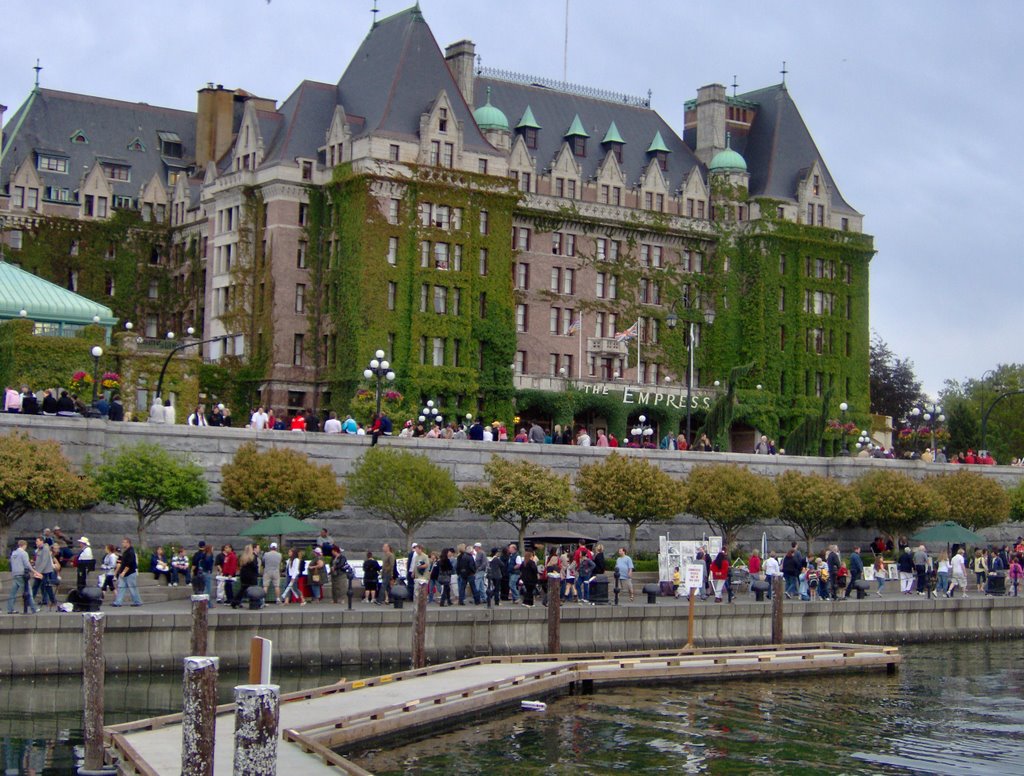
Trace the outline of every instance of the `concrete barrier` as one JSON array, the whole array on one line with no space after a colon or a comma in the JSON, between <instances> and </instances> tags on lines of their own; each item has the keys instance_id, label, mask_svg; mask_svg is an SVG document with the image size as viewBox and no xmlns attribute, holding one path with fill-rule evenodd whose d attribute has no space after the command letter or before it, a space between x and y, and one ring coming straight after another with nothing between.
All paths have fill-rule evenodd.
<instances>
[{"instance_id":1,"label":"concrete barrier","mask_svg":"<svg viewBox=\"0 0 1024 776\"><path fill-rule=\"evenodd\" d=\"M87 460L97 461L105 451L140 442L156 443L173 453L189 455L203 467L212 490L211 503L189 512L168 514L147 531L151 545L176 545L184 541L190 549L199 538L218 544L240 541L239 533L252 519L226 507L220 499L221 468L244 442L256 441L261 448L280 447L300 451L319 463L328 463L339 476L345 476L369 447L369 437L268 431L256 432L246 429L151 425L143 423L112 423L108 421L0 414L0 434L18 431L39 439L57 440L73 463L81 467ZM629 455L647 458L675 477L685 477L694 466L709 463L736 463L770 477L791 469L850 482L875 466L898 470L916 478L952 470L948 465L908 461L684 452L653 450L619 450ZM580 466L610 454L609 448L391 438L380 443L426 454L436 463L448 468L459 486L481 482L484 466L495 453L513 459L525 458L573 476ZM135 533L135 515L116 505L101 504L85 514L30 513L16 523L10 536L34 535L45 527L60 523L69 535L89 535L94 545ZM349 551L367 548L377 550L382 542L399 540L395 527L386 521L369 519L356 508L347 505L341 512L323 516L315 524L327 526L336 540ZM431 547L504 535L506 530L463 510L429 523L415 538ZM710 532L706 523L684 516L670 522L641 526L637 536L641 549L657 550L657 535L668 532L675 538L700 538ZM573 516L572 525L582 533L598 537L606 543L625 543L625 526L581 512ZM751 526L740 534L740 542L759 547L763 531L779 550L797 537L790 528L777 523ZM973 468L1009 487L1024 479L1024 468L1001 466ZM1009 524L986 532L993 540L1009 541L1024 532L1021 524ZM872 537L863 530L820 537L821 541L866 542Z\"/></svg>"},{"instance_id":2,"label":"concrete barrier","mask_svg":"<svg viewBox=\"0 0 1024 776\"><path fill-rule=\"evenodd\" d=\"M248 665L250 638L256 634L274 641L274 666L391 665L410 662L412 610L320 611L296 608L285 611L210 612L209 653L218 656L224 669ZM947 600L871 600L836 603L791 603L785 608L785 642L843 641L867 643L903 643L921 641L1019 637L1024 635L1024 606L1015 598L975 598ZM489 654L528 654L546 651L546 613L542 607L531 609L503 605L494 609L428 610L425 652L430 663ZM564 606L560 641L564 653L627 650L683 648L687 635L687 606L633 604L617 607ZM83 668L80 618L70 615L0 616L0 675L79 674ZM174 669L188 653L190 615L130 614L107 616L104 644L107 672L118 673ZM771 609L768 603L743 602L730 605L704 605L697 608L695 645L699 647L738 646L768 643L771 631Z\"/></svg>"}]
</instances>

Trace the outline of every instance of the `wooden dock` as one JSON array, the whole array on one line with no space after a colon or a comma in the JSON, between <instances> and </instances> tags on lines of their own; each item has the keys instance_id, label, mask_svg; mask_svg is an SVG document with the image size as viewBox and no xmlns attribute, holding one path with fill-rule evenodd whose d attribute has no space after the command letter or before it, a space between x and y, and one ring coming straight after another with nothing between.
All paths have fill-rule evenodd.
<instances>
[{"instance_id":1,"label":"wooden dock","mask_svg":"<svg viewBox=\"0 0 1024 776\"><path fill-rule=\"evenodd\" d=\"M624 653L481 657L282 695L280 711L279 773L296 773L300 767L310 774L369 773L332 750L356 746L388 734L427 726L465 721L466 714L540 697L572 687L587 691L597 685L729 678L781 672L793 674L843 670L895 670L901 660L898 648L835 643L818 643L760 647ZM120 759L120 773L147 776L167 776L181 772L181 715L170 715L106 728L107 739ZM233 705L218 706L215 752L215 774L232 773Z\"/></svg>"}]
</instances>

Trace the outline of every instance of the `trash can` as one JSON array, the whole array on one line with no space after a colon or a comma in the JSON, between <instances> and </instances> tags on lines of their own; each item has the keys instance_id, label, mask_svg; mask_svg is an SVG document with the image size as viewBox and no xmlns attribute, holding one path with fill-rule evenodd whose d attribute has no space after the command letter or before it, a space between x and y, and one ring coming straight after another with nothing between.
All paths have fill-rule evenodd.
<instances>
[{"instance_id":1,"label":"trash can","mask_svg":"<svg viewBox=\"0 0 1024 776\"><path fill-rule=\"evenodd\" d=\"M994 571L988 573L987 578L986 594L993 596L1006 596L1006 572L1000 570Z\"/></svg>"},{"instance_id":2,"label":"trash can","mask_svg":"<svg viewBox=\"0 0 1024 776\"><path fill-rule=\"evenodd\" d=\"M755 595L756 601L761 602L765 601L765 596L770 590L770 586L768 582L764 580L754 580L750 585L750 589Z\"/></svg>"},{"instance_id":3,"label":"trash can","mask_svg":"<svg viewBox=\"0 0 1024 776\"><path fill-rule=\"evenodd\" d=\"M609 583L607 576L603 574L599 574L592 577L589 581L589 601L593 604L609 604L609 599L608 591Z\"/></svg>"}]
</instances>

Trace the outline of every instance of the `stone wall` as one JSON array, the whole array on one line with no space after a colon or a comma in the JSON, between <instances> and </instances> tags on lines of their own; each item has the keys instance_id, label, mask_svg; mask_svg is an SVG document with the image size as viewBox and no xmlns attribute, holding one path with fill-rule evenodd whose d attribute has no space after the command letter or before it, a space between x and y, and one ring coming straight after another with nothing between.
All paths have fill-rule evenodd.
<instances>
[{"instance_id":1,"label":"stone wall","mask_svg":"<svg viewBox=\"0 0 1024 776\"><path fill-rule=\"evenodd\" d=\"M190 455L205 468L212 491L212 502L196 510L166 515L147 532L154 543L194 545L200 538L217 543L239 540L239 533L252 519L225 507L219 498L220 467L231 460L239 445L255 439L262 448L287 447L303 452L318 463L329 463L339 476L345 476L371 443L369 437L276 431L256 432L246 429L200 428L0 414L0 433L23 431L36 438L57 440L77 467L99 459L104 451L141 442L156 442L171 452ZM495 452L510 458L524 457L573 476L580 466L608 455L606 448L387 438L380 443L421 451L450 470L459 486L481 481L485 464ZM773 477L790 468L851 482L872 467L896 468L916 478L948 470L949 466L906 461L877 461L872 459L720 454L650 450L627 450L627 454L649 458L675 477L685 477L694 466L704 463L736 462L758 473ZM103 504L81 514L30 513L16 523L10 538L34 535L44 527L59 524L67 534L89 535L95 546L135 532L135 515L121 507ZM316 520L316 526L326 526L351 557L366 549L377 550L383 541L401 541L402 535L393 524L368 517L357 508L348 505L341 511ZM496 544L514 538L509 529L460 509L426 526L416 537L431 547L463 541ZM705 523L685 516L671 522L641 527L637 537L641 549L656 551L658 536L667 533L676 539L699 539L710 531ZM579 512L569 519L570 530L599 538L611 547L623 542L628 535L622 524ZM797 537L789 527L776 524L752 527L741 533L741 542L759 547L763 531L778 549ZM977 467L1006 486L1016 485L1024 475L1024 469L1009 467ZM1009 524L986 532L993 540L1009 540L1024 532L1021 524ZM845 544L872 538L865 531L853 531L834 537Z\"/></svg>"},{"instance_id":2,"label":"stone wall","mask_svg":"<svg viewBox=\"0 0 1024 776\"><path fill-rule=\"evenodd\" d=\"M255 611L211 611L208 654L220 656L222 669L248 665L250 638L258 635L272 640L275 666L309 667L360 663L385 666L409 663L413 612L410 605L399 611L384 607L353 611L319 610L315 607ZM911 600L866 600L841 603L786 604L784 631L787 642L833 641L879 643L989 638L1018 638L1024 634L1024 606L1015 597L918 601L916 596ZM428 610L426 640L428 661L435 663L472 656L540 653L546 649L546 609L528 609L508 605L489 610L475 607ZM562 608L561 644L565 653L681 648L687 637L686 606L636 604L613 607L566 606ZM79 674L82 664L81 615L0 617L0 675ZM190 614L149 614L132 612L107 616L104 649L108 672L178 671L189 647ZM771 604L738 603L731 605L701 605L696 609L695 642L698 647L765 644L771 640Z\"/></svg>"}]
</instances>

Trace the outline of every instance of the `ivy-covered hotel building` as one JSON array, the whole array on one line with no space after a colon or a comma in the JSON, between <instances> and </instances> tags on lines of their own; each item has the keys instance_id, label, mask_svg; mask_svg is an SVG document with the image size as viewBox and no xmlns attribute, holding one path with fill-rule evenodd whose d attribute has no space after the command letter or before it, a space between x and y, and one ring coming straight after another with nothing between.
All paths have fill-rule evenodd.
<instances>
[{"instance_id":1,"label":"ivy-covered hotel building","mask_svg":"<svg viewBox=\"0 0 1024 776\"><path fill-rule=\"evenodd\" d=\"M681 134L641 99L479 67L473 43L461 40L442 51L417 7L375 23L337 84L303 81L283 103L211 84L199 90L196 113L170 110L37 88L4 125L0 167L0 230L6 259L103 302L155 339L192 326L207 342L206 389L282 409L347 410L375 350L387 352L408 412L432 398L446 415L586 423L622 435L641 413L657 424L659 435L680 430L689 402L694 430L717 399L728 397L727 427L715 429L721 442L742 450L761 430L781 442L807 419L835 415L846 400L853 418L866 417L868 402L868 270L874 247L858 213L843 198L784 84L732 97L721 84L704 86L681 110Z\"/></svg>"}]
</instances>

